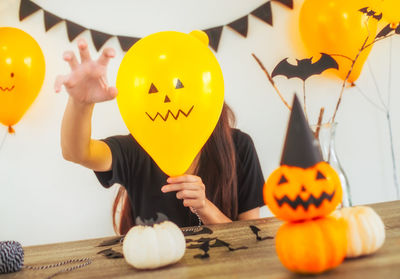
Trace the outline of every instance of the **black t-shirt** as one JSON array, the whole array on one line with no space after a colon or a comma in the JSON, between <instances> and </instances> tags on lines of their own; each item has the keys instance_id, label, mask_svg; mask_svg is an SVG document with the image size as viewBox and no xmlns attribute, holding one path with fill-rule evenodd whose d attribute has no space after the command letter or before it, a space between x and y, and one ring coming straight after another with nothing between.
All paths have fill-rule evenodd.
<instances>
[{"instance_id":1,"label":"black t-shirt","mask_svg":"<svg viewBox=\"0 0 400 279\"><path fill-rule=\"evenodd\" d=\"M111 148L112 158L112 170L105 172L94 172L102 185L107 188L116 183L123 185L128 193L132 207L132 215L134 219L139 216L143 219L155 218L158 212L165 214L169 219L181 227L186 226L193 226L198 224L198 219L188 208L184 207L182 200L176 199L176 192L162 193L160 188L168 183L166 181L168 177L156 164L153 160L136 141L130 134L123 136L113 136L103 140ZM264 205L262 192L264 180L259 161L252 139L246 134L237 129L233 129L232 133L236 154L238 187L238 214Z\"/></svg>"}]
</instances>

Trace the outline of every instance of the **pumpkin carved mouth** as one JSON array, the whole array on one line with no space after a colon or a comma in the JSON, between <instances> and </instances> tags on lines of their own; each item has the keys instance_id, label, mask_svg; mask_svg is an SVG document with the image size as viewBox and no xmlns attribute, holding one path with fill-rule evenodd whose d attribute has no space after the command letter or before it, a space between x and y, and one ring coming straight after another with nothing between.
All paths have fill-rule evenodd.
<instances>
[{"instance_id":1,"label":"pumpkin carved mouth","mask_svg":"<svg viewBox=\"0 0 400 279\"><path fill-rule=\"evenodd\" d=\"M325 200L331 201L335 195L336 190L334 190L331 195L325 192L322 192L319 198L316 198L312 193L307 200L303 200L300 196L297 196L295 200L291 200L287 195L285 195L281 198L274 197L280 208L284 204L286 204L290 206L293 210L296 210L298 206L302 206L306 211L310 207L308 206L313 205L318 208L322 203Z\"/></svg>"},{"instance_id":2,"label":"pumpkin carved mouth","mask_svg":"<svg viewBox=\"0 0 400 279\"><path fill-rule=\"evenodd\" d=\"M10 91L9 92L13 90L14 88L14 84L11 88L5 87L4 88L0 86L0 90L4 92L6 91Z\"/></svg>"},{"instance_id":3,"label":"pumpkin carved mouth","mask_svg":"<svg viewBox=\"0 0 400 279\"><path fill-rule=\"evenodd\" d=\"M184 117L188 117L192 110L193 110L194 106L194 104L188 111L187 113L186 113L180 109L179 109L177 113L175 114L170 110L164 115L166 116L161 115L158 111L157 113L153 118L149 113L145 112L149 118L153 121L155 121L156 120L158 116L164 121L167 121L170 114L176 121L182 113L182 115L186 116Z\"/></svg>"}]
</instances>

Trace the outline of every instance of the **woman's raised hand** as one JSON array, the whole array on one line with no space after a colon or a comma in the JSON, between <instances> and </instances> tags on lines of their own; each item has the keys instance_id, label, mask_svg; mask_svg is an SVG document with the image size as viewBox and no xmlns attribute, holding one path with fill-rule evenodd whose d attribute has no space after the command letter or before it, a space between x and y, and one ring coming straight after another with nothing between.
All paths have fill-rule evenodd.
<instances>
[{"instance_id":1,"label":"woman's raised hand","mask_svg":"<svg viewBox=\"0 0 400 279\"><path fill-rule=\"evenodd\" d=\"M64 60L70 64L71 71L68 75L60 75L56 78L55 87L55 92L60 92L63 84L72 99L78 103L87 104L91 104L110 100L116 97L118 92L116 88L108 85L106 77L106 71L109 60L115 56L115 51L111 48L104 49L100 57L96 60L91 59L87 44L85 40L82 38L78 40L78 45L81 61L81 63L79 63L73 51L66 51L63 56Z\"/></svg>"}]
</instances>

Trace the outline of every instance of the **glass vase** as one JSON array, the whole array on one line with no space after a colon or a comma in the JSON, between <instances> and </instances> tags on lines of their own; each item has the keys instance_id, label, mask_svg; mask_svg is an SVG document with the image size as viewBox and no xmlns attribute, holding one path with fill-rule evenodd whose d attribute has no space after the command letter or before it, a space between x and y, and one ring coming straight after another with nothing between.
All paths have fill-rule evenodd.
<instances>
[{"instance_id":1,"label":"glass vase","mask_svg":"<svg viewBox=\"0 0 400 279\"><path fill-rule=\"evenodd\" d=\"M330 164L332 168L334 168L338 175L340 179L342 187L343 193L342 202L341 207L348 207L352 206L352 200L350 186L347 176L340 163L339 159L337 155L335 143L336 131L337 123L326 123L318 126L316 125L312 127L314 134L319 142L323 158L326 162Z\"/></svg>"}]
</instances>

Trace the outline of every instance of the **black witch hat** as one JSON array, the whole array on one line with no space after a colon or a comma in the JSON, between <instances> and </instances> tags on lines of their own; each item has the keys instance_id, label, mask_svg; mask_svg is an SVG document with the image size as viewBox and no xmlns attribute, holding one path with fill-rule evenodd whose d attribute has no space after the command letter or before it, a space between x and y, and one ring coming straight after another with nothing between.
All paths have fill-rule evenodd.
<instances>
[{"instance_id":1,"label":"black witch hat","mask_svg":"<svg viewBox=\"0 0 400 279\"><path fill-rule=\"evenodd\" d=\"M323 161L322 155L320 151L319 145L312 132L306 120L300 103L296 95L295 94L293 101L292 109L289 122L280 165L284 165L300 167L305 169Z\"/></svg>"}]
</instances>

